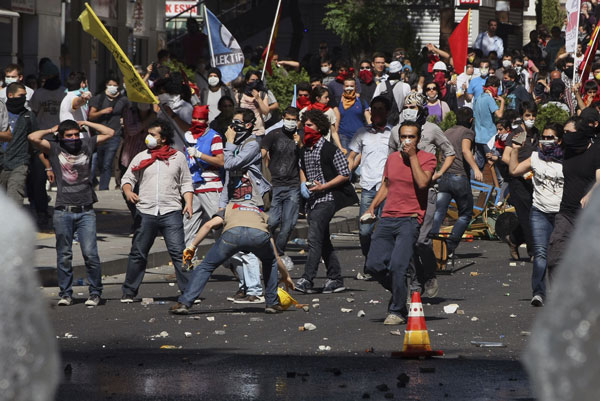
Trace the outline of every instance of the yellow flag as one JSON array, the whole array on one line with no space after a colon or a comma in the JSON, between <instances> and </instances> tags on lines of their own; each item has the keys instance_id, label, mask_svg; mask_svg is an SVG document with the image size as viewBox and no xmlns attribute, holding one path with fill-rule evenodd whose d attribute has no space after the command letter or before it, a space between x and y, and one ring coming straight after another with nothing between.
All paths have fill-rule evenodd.
<instances>
[{"instance_id":1,"label":"yellow flag","mask_svg":"<svg viewBox=\"0 0 600 401\"><path fill-rule=\"evenodd\" d=\"M87 2L85 4L86 8L81 14L78 19L85 31L103 43L116 60L123 75L127 93L129 100L140 103L158 103L158 100L137 72L126 55L104 26Z\"/></svg>"}]
</instances>

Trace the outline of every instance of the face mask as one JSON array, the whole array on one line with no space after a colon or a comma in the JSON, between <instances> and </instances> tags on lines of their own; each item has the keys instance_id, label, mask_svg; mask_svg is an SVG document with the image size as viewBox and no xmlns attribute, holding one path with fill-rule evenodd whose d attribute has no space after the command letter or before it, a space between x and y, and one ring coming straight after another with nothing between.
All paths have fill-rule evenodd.
<instances>
[{"instance_id":1,"label":"face mask","mask_svg":"<svg viewBox=\"0 0 600 401\"><path fill-rule=\"evenodd\" d=\"M518 74L520 74L522 70L522 67L521 66L517 66L516 65L515 70L517 73Z\"/></svg>"},{"instance_id":2,"label":"face mask","mask_svg":"<svg viewBox=\"0 0 600 401\"><path fill-rule=\"evenodd\" d=\"M402 114L404 121L416 121L418 117L419 110L418 109L414 109L406 108L407 109L403 109Z\"/></svg>"},{"instance_id":3,"label":"face mask","mask_svg":"<svg viewBox=\"0 0 600 401\"><path fill-rule=\"evenodd\" d=\"M437 94L432 96L427 96L428 101L431 102L435 102L433 101L437 100L438 96Z\"/></svg>"},{"instance_id":4,"label":"face mask","mask_svg":"<svg viewBox=\"0 0 600 401\"><path fill-rule=\"evenodd\" d=\"M328 67L321 67L321 70L323 74L328 74L330 72L330 68Z\"/></svg>"},{"instance_id":5,"label":"face mask","mask_svg":"<svg viewBox=\"0 0 600 401\"><path fill-rule=\"evenodd\" d=\"M152 135L148 134L145 139L145 142L146 146L150 149L154 149L158 146L158 142L157 141Z\"/></svg>"},{"instance_id":6,"label":"face mask","mask_svg":"<svg viewBox=\"0 0 600 401\"><path fill-rule=\"evenodd\" d=\"M543 148L556 144L554 140L540 140L539 143L542 147Z\"/></svg>"},{"instance_id":7,"label":"face mask","mask_svg":"<svg viewBox=\"0 0 600 401\"><path fill-rule=\"evenodd\" d=\"M247 131L247 129L243 121L239 120L233 120L231 124L231 126L237 134L238 133L239 133Z\"/></svg>"},{"instance_id":8,"label":"face mask","mask_svg":"<svg viewBox=\"0 0 600 401\"><path fill-rule=\"evenodd\" d=\"M512 62L509 60L503 60L502 63L503 67L507 69L511 67L512 66Z\"/></svg>"},{"instance_id":9,"label":"face mask","mask_svg":"<svg viewBox=\"0 0 600 401\"><path fill-rule=\"evenodd\" d=\"M352 92L356 89L353 87L348 86L343 89L347 92Z\"/></svg>"},{"instance_id":10,"label":"face mask","mask_svg":"<svg viewBox=\"0 0 600 401\"><path fill-rule=\"evenodd\" d=\"M470 63L474 63L473 62L475 58L475 56L470 56L469 58L468 56L468 60Z\"/></svg>"},{"instance_id":11,"label":"face mask","mask_svg":"<svg viewBox=\"0 0 600 401\"><path fill-rule=\"evenodd\" d=\"M598 73L594 75L594 77L595 79L600 81L600 73Z\"/></svg>"},{"instance_id":12,"label":"face mask","mask_svg":"<svg viewBox=\"0 0 600 401\"><path fill-rule=\"evenodd\" d=\"M563 137L563 141L566 147L576 151L581 150L585 150L588 146L590 142L590 138L586 136L578 131L574 132L565 132Z\"/></svg>"},{"instance_id":13,"label":"face mask","mask_svg":"<svg viewBox=\"0 0 600 401\"><path fill-rule=\"evenodd\" d=\"M19 114L25 110L26 96L20 96L22 97L17 97L7 98L6 105L6 109L7 107L8 111L14 114Z\"/></svg>"},{"instance_id":14,"label":"face mask","mask_svg":"<svg viewBox=\"0 0 600 401\"><path fill-rule=\"evenodd\" d=\"M204 134L205 131L208 126L206 121L195 121L193 120L191 124L190 130L194 138L197 139Z\"/></svg>"},{"instance_id":15,"label":"face mask","mask_svg":"<svg viewBox=\"0 0 600 401\"><path fill-rule=\"evenodd\" d=\"M535 119L531 119L529 120L525 120L524 123L527 128L531 128L534 127L535 121Z\"/></svg>"},{"instance_id":16,"label":"face mask","mask_svg":"<svg viewBox=\"0 0 600 401\"><path fill-rule=\"evenodd\" d=\"M283 120L283 126L287 132L295 132L297 128L297 122L294 120Z\"/></svg>"},{"instance_id":17,"label":"face mask","mask_svg":"<svg viewBox=\"0 0 600 401\"><path fill-rule=\"evenodd\" d=\"M209 86L217 86L219 84L220 80L218 77L212 76L210 77L209 77L207 81L208 81Z\"/></svg>"},{"instance_id":18,"label":"face mask","mask_svg":"<svg viewBox=\"0 0 600 401\"><path fill-rule=\"evenodd\" d=\"M80 138L70 139L66 139L62 138L60 142L61 147L71 154L77 154L80 152L82 145L82 141Z\"/></svg>"},{"instance_id":19,"label":"face mask","mask_svg":"<svg viewBox=\"0 0 600 401\"><path fill-rule=\"evenodd\" d=\"M118 92L118 86L116 86L108 85L106 89L108 95L111 96L115 96Z\"/></svg>"},{"instance_id":20,"label":"face mask","mask_svg":"<svg viewBox=\"0 0 600 401\"><path fill-rule=\"evenodd\" d=\"M567 68L567 69L563 71L566 76L570 79L574 78L573 77L573 68L571 67L572 68Z\"/></svg>"},{"instance_id":21,"label":"face mask","mask_svg":"<svg viewBox=\"0 0 600 401\"><path fill-rule=\"evenodd\" d=\"M368 85L369 84L373 81L373 72L369 70L361 70L359 73L359 77L364 83Z\"/></svg>"},{"instance_id":22,"label":"face mask","mask_svg":"<svg viewBox=\"0 0 600 401\"><path fill-rule=\"evenodd\" d=\"M482 77L484 77L488 76L489 72L489 69L487 68L481 68L480 71Z\"/></svg>"},{"instance_id":23,"label":"face mask","mask_svg":"<svg viewBox=\"0 0 600 401\"><path fill-rule=\"evenodd\" d=\"M506 80L508 81L503 81L503 83L506 89L509 90L513 89L516 83L514 81Z\"/></svg>"},{"instance_id":24,"label":"face mask","mask_svg":"<svg viewBox=\"0 0 600 401\"><path fill-rule=\"evenodd\" d=\"M5 82L7 86L13 83L18 82L18 78L10 77L6 77L5 80Z\"/></svg>"},{"instance_id":25,"label":"face mask","mask_svg":"<svg viewBox=\"0 0 600 401\"><path fill-rule=\"evenodd\" d=\"M322 137L321 133L311 128L312 127L305 126L304 129L304 144L309 147L311 147Z\"/></svg>"}]
</instances>

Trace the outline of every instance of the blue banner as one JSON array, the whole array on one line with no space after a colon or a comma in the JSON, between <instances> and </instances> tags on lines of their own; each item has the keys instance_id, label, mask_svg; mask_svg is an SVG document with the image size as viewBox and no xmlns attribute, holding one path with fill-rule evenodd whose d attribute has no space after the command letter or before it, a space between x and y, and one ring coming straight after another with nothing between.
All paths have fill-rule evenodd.
<instances>
[{"instance_id":1,"label":"blue banner","mask_svg":"<svg viewBox=\"0 0 600 401\"><path fill-rule=\"evenodd\" d=\"M244 66L244 55L237 41L228 30L209 9L205 7L205 18L204 33L208 36L211 54L211 66L218 68L221 71L223 83L227 83L233 80L239 76Z\"/></svg>"}]
</instances>

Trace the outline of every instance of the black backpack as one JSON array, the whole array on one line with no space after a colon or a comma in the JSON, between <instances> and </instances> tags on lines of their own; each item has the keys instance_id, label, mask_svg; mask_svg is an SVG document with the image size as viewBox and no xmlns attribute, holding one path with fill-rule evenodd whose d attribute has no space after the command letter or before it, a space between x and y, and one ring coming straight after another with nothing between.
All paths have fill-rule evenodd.
<instances>
[{"instance_id":1,"label":"black backpack","mask_svg":"<svg viewBox=\"0 0 600 401\"><path fill-rule=\"evenodd\" d=\"M398 125L399 121L400 112L393 93L394 87L401 81L398 81L392 85L387 79L384 83L386 87L385 91L380 94L380 96L384 96L390 101L391 107L388 117L388 123L393 126Z\"/></svg>"}]
</instances>

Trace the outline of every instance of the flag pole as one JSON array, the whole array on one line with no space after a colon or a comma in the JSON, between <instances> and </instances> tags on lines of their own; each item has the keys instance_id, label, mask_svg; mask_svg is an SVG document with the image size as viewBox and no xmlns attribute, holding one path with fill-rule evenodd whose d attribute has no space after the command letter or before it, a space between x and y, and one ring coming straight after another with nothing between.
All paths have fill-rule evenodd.
<instances>
[{"instance_id":1,"label":"flag pole","mask_svg":"<svg viewBox=\"0 0 600 401\"><path fill-rule=\"evenodd\" d=\"M216 63L214 53L212 39L212 35L211 35L209 19L207 13L207 7L204 5L202 5L204 10L205 21L207 29L211 59L211 65L212 67L216 67Z\"/></svg>"},{"instance_id":2,"label":"flag pole","mask_svg":"<svg viewBox=\"0 0 600 401\"><path fill-rule=\"evenodd\" d=\"M577 49L578 38L579 18L577 18L577 25L575 31L575 51L573 55L573 59L575 60ZM578 83L581 77L578 77L577 72L576 64L574 61L573 66L573 84L574 84ZM579 0L578 3L578 10L577 15L579 16L581 13L581 0Z\"/></svg>"},{"instance_id":3,"label":"flag pole","mask_svg":"<svg viewBox=\"0 0 600 401\"><path fill-rule=\"evenodd\" d=\"M282 0L279 0L278 3L277 10L276 10L274 23L271 31L264 63L262 72L261 76L261 80L264 81L264 79L267 63L270 62L270 53L271 45L276 25L277 25L277 21L279 17L279 13L281 5Z\"/></svg>"}]
</instances>

